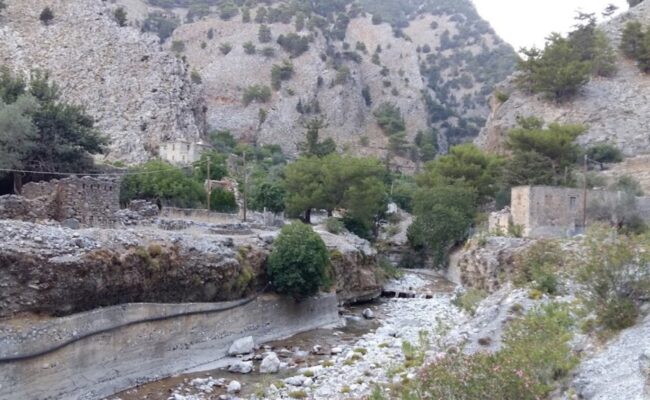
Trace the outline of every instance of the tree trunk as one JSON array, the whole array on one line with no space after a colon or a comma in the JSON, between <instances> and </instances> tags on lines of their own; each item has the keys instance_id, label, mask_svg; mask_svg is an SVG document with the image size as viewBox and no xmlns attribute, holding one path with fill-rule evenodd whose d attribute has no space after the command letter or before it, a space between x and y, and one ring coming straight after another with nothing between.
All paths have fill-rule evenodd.
<instances>
[{"instance_id":1,"label":"tree trunk","mask_svg":"<svg viewBox=\"0 0 650 400\"><path fill-rule=\"evenodd\" d=\"M22 177L21 173L17 172L13 172L13 176L14 194L20 195L22 191Z\"/></svg>"},{"instance_id":2,"label":"tree trunk","mask_svg":"<svg viewBox=\"0 0 650 400\"><path fill-rule=\"evenodd\" d=\"M305 212L305 216L304 221L306 224L311 224L311 209L307 209Z\"/></svg>"}]
</instances>

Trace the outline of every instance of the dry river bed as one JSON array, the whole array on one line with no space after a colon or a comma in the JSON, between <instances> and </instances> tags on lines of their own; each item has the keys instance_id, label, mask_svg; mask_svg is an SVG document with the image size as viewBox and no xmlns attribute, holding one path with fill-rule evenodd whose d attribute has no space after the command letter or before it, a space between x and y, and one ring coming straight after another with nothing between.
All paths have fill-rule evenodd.
<instances>
[{"instance_id":1,"label":"dry river bed","mask_svg":"<svg viewBox=\"0 0 650 400\"><path fill-rule=\"evenodd\" d=\"M401 280L390 282L385 289L391 291L417 293L417 298L383 298L371 303L342 309L342 326L312 331L281 341L269 343L257 347L253 354L226 361L221 365L253 361L253 371L247 374L233 373L224 368L186 374L154 382L111 396L107 400L138 400L143 399L164 400L251 399L289 399L302 397L312 399L360 399L369 395L377 383L396 383L415 377L416 369L404 367L405 359L402 347L404 340L416 345L426 336L431 357L437 352L437 345L451 327L459 325L466 320L467 316L451 303L454 286L436 276L424 273L408 272ZM274 374L260 374L260 361L271 352L276 353L280 361L280 371ZM363 317L369 308L373 318Z\"/></svg>"}]
</instances>

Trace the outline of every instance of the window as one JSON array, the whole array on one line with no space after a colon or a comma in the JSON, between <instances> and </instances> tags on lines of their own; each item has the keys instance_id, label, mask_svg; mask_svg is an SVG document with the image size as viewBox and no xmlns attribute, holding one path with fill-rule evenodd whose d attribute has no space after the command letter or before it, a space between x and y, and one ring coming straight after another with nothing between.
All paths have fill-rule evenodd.
<instances>
[{"instance_id":1,"label":"window","mask_svg":"<svg viewBox=\"0 0 650 400\"><path fill-rule=\"evenodd\" d=\"M576 209L577 201L577 197L573 196L570 196L569 200L569 204L570 210L574 210Z\"/></svg>"}]
</instances>

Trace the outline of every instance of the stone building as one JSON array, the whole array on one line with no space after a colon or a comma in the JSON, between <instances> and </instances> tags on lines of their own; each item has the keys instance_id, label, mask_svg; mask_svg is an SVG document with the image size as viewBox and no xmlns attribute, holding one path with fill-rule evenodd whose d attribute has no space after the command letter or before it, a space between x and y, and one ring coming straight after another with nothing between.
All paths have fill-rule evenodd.
<instances>
[{"instance_id":1,"label":"stone building","mask_svg":"<svg viewBox=\"0 0 650 400\"><path fill-rule=\"evenodd\" d=\"M210 150L210 146L200 141L198 142L192 142L181 140L161 144L159 151L159 155L161 159L176 165L189 165L199 160L204 152Z\"/></svg>"},{"instance_id":2,"label":"stone building","mask_svg":"<svg viewBox=\"0 0 650 400\"><path fill-rule=\"evenodd\" d=\"M633 213L645 220L650 220L650 197L633 197L631 203L624 193L604 190L588 190L586 204L584 200L584 190L575 188L544 186L522 186L512 188L511 195L511 206L509 210L503 210L492 214L489 219L489 229L491 233L509 231L504 227L517 226L524 237L562 237L571 236L583 232L585 217L587 225L596 220L602 220L616 215L604 215L605 212L611 214Z\"/></svg>"},{"instance_id":3,"label":"stone building","mask_svg":"<svg viewBox=\"0 0 650 400\"><path fill-rule=\"evenodd\" d=\"M82 226L110 226L114 223L115 214L119 209L119 193L120 187L119 180L105 177L96 178L87 176L81 177L72 176L67 178L45 182L31 182L22 187L22 196L29 200L39 200L47 205L47 217L58 221L75 220Z\"/></svg>"}]
</instances>

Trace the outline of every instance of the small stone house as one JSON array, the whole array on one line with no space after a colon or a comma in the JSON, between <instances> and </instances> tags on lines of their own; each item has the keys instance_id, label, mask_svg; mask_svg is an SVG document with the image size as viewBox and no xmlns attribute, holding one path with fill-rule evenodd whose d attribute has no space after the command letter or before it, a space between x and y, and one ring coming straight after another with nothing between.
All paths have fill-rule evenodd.
<instances>
[{"instance_id":1,"label":"small stone house","mask_svg":"<svg viewBox=\"0 0 650 400\"><path fill-rule=\"evenodd\" d=\"M75 220L80 226L110 226L114 223L115 213L120 209L119 202L119 195L120 185L119 180L105 177L81 177L73 176L67 178L45 182L31 182L22 187L22 196L29 200L35 200L39 199L46 204L48 209L47 213L50 218L60 221Z\"/></svg>"},{"instance_id":2,"label":"small stone house","mask_svg":"<svg viewBox=\"0 0 650 400\"><path fill-rule=\"evenodd\" d=\"M159 155L161 159L176 165L190 165L199 160L204 152L208 151L212 147L202 142L191 142L183 140L179 140L171 142L165 143L160 146Z\"/></svg>"},{"instance_id":3,"label":"small stone house","mask_svg":"<svg viewBox=\"0 0 650 400\"><path fill-rule=\"evenodd\" d=\"M489 223L489 229L490 233L503 232L508 232L510 226L516 226L524 237L562 237L571 236L583 232L585 216L587 226L594 219L591 210L591 206L598 203L605 204L616 204L622 201L623 193L603 190L587 190L587 202L584 201L584 189L547 186L520 186L512 188L511 195L511 208L490 214ZM646 220L650 220L650 197L636 197L636 211L640 217Z\"/></svg>"}]
</instances>

